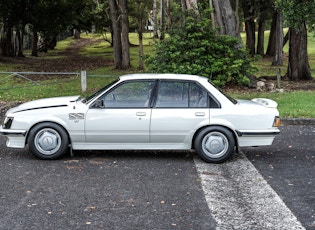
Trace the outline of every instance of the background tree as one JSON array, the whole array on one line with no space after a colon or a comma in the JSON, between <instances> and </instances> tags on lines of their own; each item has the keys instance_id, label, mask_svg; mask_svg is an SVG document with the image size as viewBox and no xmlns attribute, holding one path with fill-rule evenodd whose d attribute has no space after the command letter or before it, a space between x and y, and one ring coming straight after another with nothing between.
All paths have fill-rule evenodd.
<instances>
[{"instance_id":1,"label":"background tree","mask_svg":"<svg viewBox=\"0 0 315 230\"><path fill-rule=\"evenodd\" d=\"M129 28L128 21L128 15L127 0L110 0L109 3L111 16L112 26L112 31L114 54L114 61L116 69L126 69L130 67L129 43L128 33L130 31L126 28Z\"/></svg>"},{"instance_id":2,"label":"background tree","mask_svg":"<svg viewBox=\"0 0 315 230\"><path fill-rule=\"evenodd\" d=\"M8 1L4 0L0 0L0 16L3 27L3 33L1 37L1 48L3 56L16 56L16 53L20 56L23 56L23 37L26 24L30 25L33 31L33 39L34 37L32 55L37 56L37 47L38 33L40 32L42 38L47 40L54 39L56 35L70 28L79 21L78 19L89 18L81 13L85 11L87 5L91 3L92 0L57 0L53 1L47 0L14 0ZM16 52L15 46L15 42L13 39L15 33L18 41L18 51Z\"/></svg>"},{"instance_id":3,"label":"background tree","mask_svg":"<svg viewBox=\"0 0 315 230\"><path fill-rule=\"evenodd\" d=\"M163 40L165 37L165 30L166 32L165 23L165 0L160 0L160 40Z\"/></svg>"},{"instance_id":4,"label":"background tree","mask_svg":"<svg viewBox=\"0 0 315 230\"><path fill-rule=\"evenodd\" d=\"M144 54L143 47L143 33L145 29L146 21L148 22L149 18L148 14L153 16L155 14L149 9L151 9L155 7L156 1L154 1L152 6L152 2L149 2L145 0L138 0L134 3L130 5L132 9L130 15L134 18L135 18L137 23L137 27L136 29L138 34L139 44L139 68L141 71L144 67L143 58ZM157 24L153 23L154 30L156 30L154 33L154 38L158 37L157 33L156 36L157 31L156 27ZM157 9L158 8L154 9L157 10Z\"/></svg>"},{"instance_id":5,"label":"background tree","mask_svg":"<svg viewBox=\"0 0 315 230\"><path fill-rule=\"evenodd\" d=\"M265 49L264 46L265 34L266 26L266 22L270 20L271 16L274 11L274 0L264 0L266 1L255 0L255 6L257 18L258 27L257 32L257 39L256 54L261 55L259 56L264 56Z\"/></svg>"},{"instance_id":6,"label":"background tree","mask_svg":"<svg viewBox=\"0 0 315 230\"><path fill-rule=\"evenodd\" d=\"M92 28L92 25L94 25L95 17L94 18L95 8L97 3L93 0L81 0L77 1L73 0L70 0L70 4L72 7L71 11L69 12L73 17L69 20L72 20L72 24L68 25L73 29L74 29L74 38L76 39L80 38L81 31L87 31L91 32Z\"/></svg>"},{"instance_id":7,"label":"background tree","mask_svg":"<svg viewBox=\"0 0 315 230\"><path fill-rule=\"evenodd\" d=\"M193 10L197 16L198 15L199 15L198 5L197 0L186 0L186 6L188 10Z\"/></svg>"},{"instance_id":8,"label":"background tree","mask_svg":"<svg viewBox=\"0 0 315 230\"><path fill-rule=\"evenodd\" d=\"M168 37L164 40L157 43L154 54L148 58L146 62L150 72L156 72L165 73L169 72L174 73L181 73L201 75L210 78L216 84L221 86L230 83L242 85L249 83L248 75L251 75L253 69L250 64L250 60L245 49L239 47L239 39L228 35L218 35L214 29L210 26L210 22L208 16L200 15L200 20L197 20L198 17L194 14L185 17L185 21L179 19L178 23L174 23Z\"/></svg>"},{"instance_id":9,"label":"background tree","mask_svg":"<svg viewBox=\"0 0 315 230\"><path fill-rule=\"evenodd\" d=\"M245 27L246 35L246 47L249 51L249 52L252 56L256 53L255 50L255 33L256 29L255 22L255 18L256 18L254 5L255 1L253 0L243 0L242 3L243 12L244 18Z\"/></svg>"},{"instance_id":10,"label":"background tree","mask_svg":"<svg viewBox=\"0 0 315 230\"><path fill-rule=\"evenodd\" d=\"M129 38L129 28L128 9L127 0L120 0L121 18L121 33L122 53L122 69L126 69L130 68L130 58L129 43L130 45Z\"/></svg>"},{"instance_id":11,"label":"background tree","mask_svg":"<svg viewBox=\"0 0 315 230\"><path fill-rule=\"evenodd\" d=\"M157 17L158 11L157 5L158 7L157 0L153 0L153 8L152 12L153 20L153 28L154 38L159 38L158 31L158 21Z\"/></svg>"},{"instance_id":12,"label":"background tree","mask_svg":"<svg viewBox=\"0 0 315 230\"><path fill-rule=\"evenodd\" d=\"M283 22L282 14L281 12L277 12L276 14L277 16L276 21L275 36L276 37L275 42L275 48L274 59L272 63L273 66L282 66L283 64Z\"/></svg>"},{"instance_id":13,"label":"background tree","mask_svg":"<svg viewBox=\"0 0 315 230\"><path fill-rule=\"evenodd\" d=\"M52 2L48 0L44 0L38 1L34 0L30 0L30 3L28 7L29 12L28 23L30 23L32 30L32 56L38 56L38 45L39 33L42 40L42 50L47 50L48 47L53 48L56 42L55 38L57 34L67 29L68 22L71 20L69 12L72 12L71 5L64 2L60 0ZM53 39L54 43L49 45Z\"/></svg>"},{"instance_id":14,"label":"background tree","mask_svg":"<svg viewBox=\"0 0 315 230\"><path fill-rule=\"evenodd\" d=\"M269 40L266 56L274 57L274 60L277 60L278 66L280 59L279 59L280 55L276 55L277 47L282 46L277 44L282 41L278 38L279 34L279 30L275 30L280 27L281 27L279 19L281 15L278 15L278 13L274 8L274 0L268 0L264 1L258 0L242 0L241 2L243 17L243 21L245 26L246 38L246 46L252 56L258 53L260 56L264 56L264 42L265 38L266 22L269 22L274 13L273 19L271 24ZM257 36L255 35L257 31Z\"/></svg>"},{"instance_id":15,"label":"background tree","mask_svg":"<svg viewBox=\"0 0 315 230\"><path fill-rule=\"evenodd\" d=\"M238 27L236 23L236 19L235 16L230 0L212 0L212 4L214 8L215 20L215 24L219 31L219 34L223 34L232 36L240 38L239 34Z\"/></svg>"},{"instance_id":16,"label":"background tree","mask_svg":"<svg viewBox=\"0 0 315 230\"><path fill-rule=\"evenodd\" d=\"M101 33L104 39L104 41L108 42L111 46L113 46L113 42L112 35L111 30L112 32L112 23L110 18L111 18L110 14L109 1L98 0L94 0L95 3L94 8L92 12L93 18L93 26L95 30L97 33ZM107 36L107 33L109 33L110 37Z\"/></svg>"},{"instance_id":17,"label":"background tree","mask_svg":"<svg viewBox=\"0 0 315 230\"><path fill-rule=\"evenodd\" d=\"M1 0L0 3L0 14L2 23L3 23L1 39L0 44L1 42L1 50L2 56L12 57L16 55L16 53L12 38L13 38L13 34L14 28L18 26L20 21L20 18L18 14L19 12L19 6L22 2L20 0L16 0L10 1Z\"/></svg>"},{"instance_id":18,"label":"background tree","mask_svg":"<svg viewBox=\"0 0 315 230\"><path fill-rule=\"evenodd\" d=\"M119 10L118 5L116 0L109 0L110 9L111 15L112 27L112 31L114 54L114 62L116 69L121 69L122 67L122 56L121 37L121 27L119 15Z\"/></svg>"},{"instance_id":19,"label":"background tree","mask_svg":"<svg viewBox=\"0 0 315 230\"><path fill-rule=\"evenodd\" d=\"M273 57L275 55L276 51L276 47L275 45L277 40L276 31L278 20L278 15L280 12L276 10L273 10L272 17L271 25L270 28L270 32L269 36L267 49L266 54L266 56Z\"/></svg>"},{"instance_id":20,"label":"background tree","mask_svg":"<svg viewBox=\"0 0 315 230\"><path fill-rule=\"evenodd\" d=\"M288 78L294 81L301 80L311 80L312 78L310 71L307 48L307 22L310 26L311 29L315 22L314 14L315 16L315 1L311 0L306 0L302 1L298 0L276 0L276 5L279 10L284 14L286 21L290 27L289 33L289 55L287 72L286 74Z\"/></svg>"}]
</instances>

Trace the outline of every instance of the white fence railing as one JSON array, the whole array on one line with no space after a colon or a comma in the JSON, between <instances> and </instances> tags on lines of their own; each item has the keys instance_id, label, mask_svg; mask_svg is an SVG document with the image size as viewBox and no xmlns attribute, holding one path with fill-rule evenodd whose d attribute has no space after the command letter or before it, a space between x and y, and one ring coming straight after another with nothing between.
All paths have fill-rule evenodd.
<instances>
[{"instance_id":1,"label":"white fence railing","mask_svg":"<svg viewBox=\"0 0 315 230\"><path fill-rule=\"evenodd\" d=\"M0 90L6 90L15 88L19 88L28 87L24 84L19 86L11 85L8 88L7 86L1 87L1 86L5 84L1 84L10 78L20 78L27 82L28 82L32 85L37 85L37 86L41 85L40 81L38 80L39 76L44 76L43 79L45 79L45 76L49 76L51 78L55 76L59 79L59 80L54 83L76 80L80 77L81 77L81 86L82 92L86 91L87 84L86 77L86 71L81 71L79 72L0 72ZM72 75L75 78L71 78Z\"/></svg>"}]
</instances>

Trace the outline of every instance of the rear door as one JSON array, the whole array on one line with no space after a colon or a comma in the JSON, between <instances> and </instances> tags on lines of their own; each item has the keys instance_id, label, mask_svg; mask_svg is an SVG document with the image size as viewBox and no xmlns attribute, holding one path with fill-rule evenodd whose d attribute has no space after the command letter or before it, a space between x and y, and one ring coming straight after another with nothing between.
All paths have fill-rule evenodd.
<instances>
[{"instance_id":1,"label":"rear door","mask_svg":"<svg viewBox=\"0 0 315 230\"><path fill-rule=\"evenodd\" d=\"M209 123L209 99L208 94L205 89L193 81L169 80L161 80L159 83L156 95L156 100L152 110L150 140L154 144L163 143L171 145L174 144L178 145L183 143L187 144L191 144L191 139L197 129L203 125Z\"/></svg>"}]
</instances>

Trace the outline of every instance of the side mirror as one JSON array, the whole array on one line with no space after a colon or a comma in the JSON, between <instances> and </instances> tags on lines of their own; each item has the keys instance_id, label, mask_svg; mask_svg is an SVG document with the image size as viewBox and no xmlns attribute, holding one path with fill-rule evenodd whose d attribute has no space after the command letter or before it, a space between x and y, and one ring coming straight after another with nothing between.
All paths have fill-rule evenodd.
<instances>
[{"instance_id":1,"label":"side mirror","mask_svg":"<svg viewBox=\"0 0 315 230\"><path fill-rule=\"evenodd\" d=\"M94 108L105 108L103 100L99 99L95 101L93 107Z\"/></svg>"}]
</instances>

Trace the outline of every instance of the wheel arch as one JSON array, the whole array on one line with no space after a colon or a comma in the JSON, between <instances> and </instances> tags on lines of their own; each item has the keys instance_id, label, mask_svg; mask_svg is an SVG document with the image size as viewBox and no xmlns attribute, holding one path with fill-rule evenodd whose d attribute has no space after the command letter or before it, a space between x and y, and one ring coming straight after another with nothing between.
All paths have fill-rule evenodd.
<instances>
[{"instance_id":1,"label":"wheel arch","mask_svg":"<svg viewBox=\"0 0 315 230\"><path fill-rule=\"evenodd\" d=\"M43 123L49 123L57 125L65 131L68 137L69 143L70 145L72 141L71 142L71 138L68 131L65 127L65 126L57 122L53 121L39 121L41 122L34 123L30 128L27 133L25 140L25 145L27 145L28 144L29 136L30 131L36 126Z\"/></svg>"},{"instance_id":2,"label":"wheel arch","mask_svg":"<svg viewBox=\"0 0 315 230\"><path fill-rule=\"evenodd\" d=\"M207 125L199 128L199 129L196 130L192 139L192 143L190 144L192 144L191 148L194 149L195 149L194 142L195 144L195 140L199 133L204 129L210 127L219 127L224 128L231 132L234 138L235 144L235 146L238 152L239 148L239 147L237 135L236 133L232 128L225 125L219 124L210 124L212 125Z\"/></svg>"}]
</instances>

